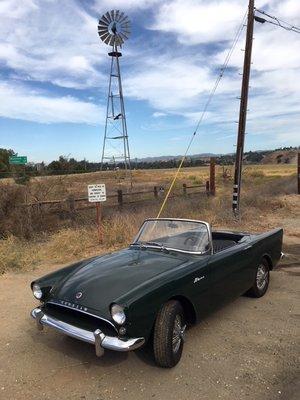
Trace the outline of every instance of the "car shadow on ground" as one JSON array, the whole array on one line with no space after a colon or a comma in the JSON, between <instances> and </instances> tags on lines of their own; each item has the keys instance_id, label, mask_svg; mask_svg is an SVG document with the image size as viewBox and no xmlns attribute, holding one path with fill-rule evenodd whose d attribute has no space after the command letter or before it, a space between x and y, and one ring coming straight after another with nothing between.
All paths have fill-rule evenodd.
<instances>
[{"instance_id":1,"label":"car shadow on ground","mask_svg":"<svg viewBox=\"0 0 300 400\"><path fill-rule=\"evenodd\" d=\"M44 352L48 353L51 351L55 353L59 353L69 358L76 359L79 364L85 364L103 366L110 366L120 364L127 360L128 358L133 356L138 358L144 363L152 367L156 367L153 355L152 340L151 340L143 347L133 352L120 352L105 350L102 357L97 357L95 353L95 349L93 345L86 343L65 335L61 335L50 329L45 327L43 331L36 331L34 326L28 329L28 333L33 342L44 347Z\"/></svg>"},{"instance_id":2,"label":"car shadow on ground","mask_svg":"<svg viewBox=\"0 0 300 400\"><path fill-rule=\"evenodd\" d=\"M43 331L37 331L34 325L28 329L28 333L31 337L33 342L38 344L44 347L44 352L47 353L51 351L62 354L63 356L77 360L79 364L95 365L103 367L117 365L127 361L129 357L136 357L145 364L151 367L157 368L154 358L153 351L153 338L151 337L147 343L141 348L131 352L120 352L105 350L102 357L97 357L95 353L95 349L93 345L84 342L56 332L50 328L44 327ZM217 308L214 313L203 316L202 320L195 324L187 326L187 336L199 335L203 333L201 328L212 320L217 313L225 310L229 311L232 307L236 307L237 303L238 302L242 303L247 300L242 297L226 305Z\"/></svg>"},{"instance_id":3,"label":"car shadow on ground","mask_svg":"<svg viewBox=\"0 0 300 400\"><path fill-rule=\"evenodd\" d=\"M103 357L97 357L95 353L95 349L93 345L86 343L65 335L61 335L45 327L42 332L36 331L32 329L28 332L31 337L33 342L44 347L44 352L47 353L51 352L59 353L67 357L78 361L79 364L99 365L104 367L119 364L127 360L129 354L125 352L124 353L105 350Z\"/></svg>"}]
</instances>

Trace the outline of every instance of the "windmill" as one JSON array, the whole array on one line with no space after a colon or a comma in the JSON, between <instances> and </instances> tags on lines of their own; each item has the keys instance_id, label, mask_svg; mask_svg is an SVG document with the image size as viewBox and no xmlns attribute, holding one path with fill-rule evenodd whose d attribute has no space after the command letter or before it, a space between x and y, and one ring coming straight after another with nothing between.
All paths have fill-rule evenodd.
<instances>
[{"instance_id":1,"label":"windmill","mask_svg":"<svg viewBox=\"0 0 300 400\"><path fill-rule=\"evenodd\" d=\"M114 10L105 13L99 20L98 27L98 33L101 40L107 45L113 48L108 54L111 58L107 103L107 107L105 127L103 144L101 162L101 171L106 163L113 165L120 164L124 164L125 175L125 179L130 181L130 187L132 187L132 179L130 155L125 111L121 76L120 63L119 58L123 55L119 50L130 35L130 21L126 15L118 10Z\"/></svg>"}]
</instances>

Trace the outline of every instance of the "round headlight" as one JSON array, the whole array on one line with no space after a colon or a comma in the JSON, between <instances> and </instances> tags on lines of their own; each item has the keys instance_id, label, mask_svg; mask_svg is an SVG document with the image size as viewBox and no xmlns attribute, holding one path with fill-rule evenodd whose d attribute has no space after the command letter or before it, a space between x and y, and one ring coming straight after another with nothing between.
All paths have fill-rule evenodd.
<instances>
[{"instance_id":1,"label":"round headlight","mask_svg":"<svg viewBox=\"0 0 300 400\"><path fill-rule=\"evenodd\" d=\"M111 314L113 319L117 324L121 325L125 323L126 319L126 315L125 315L123 307L119 305L115 304L114 303L111 307Z\"/></svg>"},{"instance_id":2,"label":"round headlight","mask_svg":"<svg viewBox=\"0 0 300 400\"><path fill-rule=\"evenodd\" d=\"M36 299L40 300L42 298L43 294L41 289L39 285L38 284L34 284L32 288L33 294Z\"/></svg>"}]
</instances>

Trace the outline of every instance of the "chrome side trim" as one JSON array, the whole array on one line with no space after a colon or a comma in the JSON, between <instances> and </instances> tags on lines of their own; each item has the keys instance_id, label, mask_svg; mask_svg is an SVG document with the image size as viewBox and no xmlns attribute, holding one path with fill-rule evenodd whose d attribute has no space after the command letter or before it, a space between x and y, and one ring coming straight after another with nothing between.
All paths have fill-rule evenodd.
<instances>
[{"instance_id":1,"label":"chrome side trim","mask_svg":"<svg viewBox=\"0 0 300 400\"><path fill-rule=\"evenodd\" d=\"M80 328L74 326L70 324L66 323L46 314L38 307L31 311L31 316L38 322L36 323L42 326L48 326L55 329L60 332L72 337L83 341L95 345L96 355L100 357L104 353L103 349L107 349L122 352L134 350L140 347L145 343L145 339L142 337L137 338L119 339L118 337L106 336L99 328L93 332Z\"/></svg>"},{"instance_id":2,"label":"chrome side trim","mask_svg":"<svg viewBox=\"0 0 300 400\"><path fill-rule=\"evenodd\" d=\"M88 312L83 310L78 309L74 307L69 306L64 304L62 304L58 301L54 300L49 300L51 301L47 301L46 304L50 304L57 305L61 307L64 307L69 309L74 310L81 313L97 318L107 323L117 332L119 332L118 331L114 324L110 321L104 318L94 314Z\"/></svg>"}]
</instances>

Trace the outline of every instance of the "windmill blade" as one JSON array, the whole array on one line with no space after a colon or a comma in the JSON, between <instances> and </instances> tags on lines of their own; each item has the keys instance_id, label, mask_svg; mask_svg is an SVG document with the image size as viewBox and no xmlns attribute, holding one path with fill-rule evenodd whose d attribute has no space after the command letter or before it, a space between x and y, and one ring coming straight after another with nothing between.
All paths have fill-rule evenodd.
<instances>
[{"instance_id":1,"label":"windmill blade","mask_svg":"<svg viewBox=\"0 0 300 400\"><path fill-rule=\"evenodd\" d=\"M117 18L116 19L117 22L121 22L120 21L124 16L125 15L124 12L121 12Z\"/></svg>"},{"instance_id":2,"label":"windmill blade","mask_svg":"<svg viewBox=\"0 0 300 400\"><path fill-rule=\"evenodd\" d=\"M121 17L119 21L118 21L120 24L126 21L127 19L128 21L128 18L125 14L122 18Z\"/></svg>"},{"instance_id":3,"label":"windmill blade","mask_svg":"<svg viewBox=\"0 0 300 400\"><path fill-rule=\"evenodd\" d=\"M109 36L109 33L105 33L103 34L99 34L100 39L103 41Z\"/></svg>"},{"instance_id":4,"label":"windmill blade","mask_svg":"<svg viewBox=\"0 0 300 400\"><path fill-rule=\"evenodd\" d=\"M110 22L106 16L104 15L103 15L100 20L99 23L102 22L104 24L109 25L110 23Z\"/></svg>"},{"instance_id":5,"label":"windmill blade","mask_svg":"<svg viewBox=\"0 0 300 400\"><path fill-rule=\"evenodd\" d=\"M104 40L109 34L110 36L109 32L105 32L103 33L98 33L101 39Z\"/></svg>"},{"instance_id":6,"label":"windmill blade","mask_svg":"<svg viewBox=\"0 0 300 400\"><path fill-rule=\"evenodd\" d=\"M124 42L124 41L119 33L117 36L117 43L118 45L122 45Z\"/></svg>"},{"instance_id":7,"label":"windmill blade","mask_svg":"<svg viewBox=\"0 0 300 400\"><path fill-rule=\"evenodd\" d=\"M105 42L106 44L106 39L110 37L110 34L108 33L103 34L101 37L100 35L101 40Z\"/></svg>"},{"instance_id":8,"label":"windmill blade","mask_svg":"<svg viewBox=\"0 0 300 400\"><path fill-rule=\"evenodd\" d=\"M125 26L130 24L130 21L128 20L124 21L118 23L122 26Z\"/></svg>"},{"instance_id":9,"label":"windmill blade","mask_svg":"<svg viewBox=\"0 0 300 400\"><path fill-rule=\"evenodd\" d=\"M114 35L111 35L109 43L109 45L113 46L115 41L115 39Z\"/></svg>"},{"instance_id":10,"label":"windmill blade","mask_svg":"<svg viewBox=\"0 0 300 400\"><path fill-rule=\"evenodd\" d=\"M112 21L112 20L109 12L106 12L105 16L106 16L110 24Z\"/></svg>"},{"instance_id":11,"label":"windmill blade","mask_svg":"<svg viewBox=\"0 0 300 400\"><path fill-rule=\"evenodd\" d=\"M99 27L104 27L106 28L110 25L109 24L105 22L99 21L98 26Z\"/></svg>"},{"instance_id":12,"label":"windmill blade","mask_svg":"<svg viewBox=\"0 0 300 400\"><path fill-rule=\"evenodd\" d=\"M123 42L127 40L128 38L125 34L121 33L120 34L123 39Z\"/></svg>"},{"instance_id":13,"label":"windmill blade","mask_svg":"<svg viewBox=\"0 0 300 400\"><path fill-rule=\"evenodd\" d=\"M98 33L101 34L108 32L108 29L106 28L98 28Z\"/></svg>"},{"instance_id":14,"label":"windmill blade","mask_svg":"<svg viewBox=\"0 0 300 400\"><path fill-rule=\"evenodd\" d=\"M98 34L100 38L105 44L113 46L120 46L128 39L131 32L131 24L129 18L124 13L119 10L111 10L104 13L98 22Z\"/></svg>"},{"instance_id":15,"label":"windmill blade","mask_svg":"<svg viewBox=\"0 0 300 400\"><path fill-rule=\"evenodd\" d=\"M121 25L122 30L130 29L131 25L127 23L128 24Z\"/></svg>"},{"instance_id":16,"label":"windmill blade","mask_svg":"<svg viewBox=\"0 0 300 400\"><path fill-rule=\"evenodd\" d=\"M106 34L109 33L106 29L106 31L100 31L102 32L98 31L98 35L101 37Z\"/></svg>"},{"instance_id":17,"label":"windmill blade","mask_svg":"<svg viewBox=\"0 0 300 400\"><path fill-rule=\"evenodd\" d=\"M110 33L109 36L104 40L104 44L105 42L108 46L110 41L111 36Z\"/></svg>"},{"instance_id":18,"label":"windmill blade","mask_svg":"<svg viewBox=\"0 0 300 400\"><path fill-rule=\"evenodd\" d=\"M126 34L124 35L130 36L131 32L130 30L124 30L120 33Z\"/></svg>"},{"instance_id":19,"label":"windmill blade","mask_svg":"<svg viewBox=\"0 0 300 400\"><path fill-rule=\"evenodd\" d=\"M110 25L105 22L99 21L98 26L99 27L103 27L104 28L105 27L106 28Z\"/></svg>"}]
</instances>

